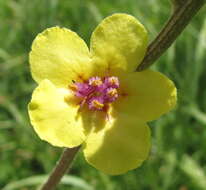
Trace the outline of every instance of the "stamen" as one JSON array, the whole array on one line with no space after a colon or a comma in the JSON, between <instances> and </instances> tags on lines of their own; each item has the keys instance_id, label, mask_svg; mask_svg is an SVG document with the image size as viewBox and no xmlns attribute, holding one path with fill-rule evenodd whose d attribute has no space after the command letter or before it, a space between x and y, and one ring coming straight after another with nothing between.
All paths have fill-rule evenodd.
<instances>
[{"instance_id":1,"label":"stamen","mask_svg":"<svg viewBox=\"0 0 206 190\"><path fill-rule=\"evenodd\" d=\"M74 93L75 96L80 98L80 107L81 109L84 105L88 105L89 109L92 110L105 111L105 108L108 108L112 102L113 102L118 98L118 94L119 82L118 78L113 76L101 78L97 76L93 77L92 77L87 81L81 82L71 81L74 83L69 86L69 87Z\"/></svg>"},{"instance_id":2,"label":"stamen","mask_svg":"<svg viewBox=\"0 0 206 190\"><path fill-rule=\"evenodd\" d=\"M93 100L92 103L94 107L98 109L102 109L104 106L105 105L101 103L96 100Z\"/></svg>"},{"instance_id":3,"label":"stamen","mask_svg":"<svg viewBox=\"0 0 206 190\"><path fill-rule=\"evenodd\" d=\"M107 94L109 97L113 97L117 96L117 90L114 88L110 88L109 90L108 88Z\"/></svg>"},{"instance_id":4,"label":"stamen","mask_svg":"<svg viewBox=\"0 0 206 190\"><path fill-rule=\"evenodd\" d=\"M75 84L71 84L70 86L69 84L69 88L73 91L77 91L78 89L78 88Z\"/></svg>"},{"instance_id":5,"label":"stamen","mask_svg":"<svg viewBox=\"0 0 206 190\"><path fill-rule=\"evenodd\" d=\"M99 97L93 97L90 101L89 105L89 109L94 110L102 110L104 106L103 101L103 99Z\"/></svg>"},{"instance_id":6,"label":"stamen","mask_svg":"<svg viewBox=\"0 0 206 190\"><path fill-rule=\"evenodd\" d=\"M113 77L107 77L105 80L105 82L108 87L119 88L119 81L117 77L111 76Z\"/></svg>"},{"instance_id":7,"label":"stamen","mask_svg":"<svg viewBox=\"0 0 206 190\"><path fill-rule=\"evenodd\" d=\"M88 96L91 92L92 91L91 87L87 84L85 83L81 83L77 82L74 84L70 86L74 86L73 89L75 89L75 96L80 97L84 97Z\"/></svg>"},{"instance_id":8,"label":"stamen","mask_svg":"<svg viewBox=\"0 0 206 190\"><path fill-rule=\"evenodd\" d=\"M89 79L89 85L94 86L92 87L97 87L101 85L102 85L103 82L102 81L100 77L93 77Z\"/></svg>"},{"instance_id":9,"label":"stamen","mask_svg":"<svg viewBox=\"0 0 206 190\"><path fill-rule=\"evenodd\" d=\"M105 99L107 102L111 102L115 101L118 97L118 93L116 88L110 88L112 87L106 89Z\"/></svg>"}]
</instances>

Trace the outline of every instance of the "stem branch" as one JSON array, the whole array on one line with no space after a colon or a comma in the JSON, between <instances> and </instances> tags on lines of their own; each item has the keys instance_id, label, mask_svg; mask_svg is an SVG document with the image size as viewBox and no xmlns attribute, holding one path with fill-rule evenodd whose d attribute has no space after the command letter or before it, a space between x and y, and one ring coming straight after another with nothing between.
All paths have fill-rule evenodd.
<instances>
[{"instance_id":1,"label":"stem branch","mask_svg":"<svg viewBox=\"0 0 206 190\"><path fill-rule=\"evenodd\" d=\"M165 52L181 33L184 29L189 23L192 18L194 17L201 7L205 4L205 0L184 0L184 4L183 1L177 0L173 0L173 4L175 1L173 12L166 24L155 39L154 40L149 46L145 56L142 62L141 63L138 67L136 71L141 71L147 68L152 64Z\"/></svg>"},{"instance_id":2,"label":"stem branch","mask_svg":"<svg viewBox=\"0 0 206 190\"><path fill-rule=\"evenodd\" d=\"M53 190L60 181L63 176L69 169L74 158L80 147L79 145L79 147L71 148L72 149L66 148L64 149L60 158L50 175L46 182L41 186L39 190Z\"/></svg>"}]
</instances>

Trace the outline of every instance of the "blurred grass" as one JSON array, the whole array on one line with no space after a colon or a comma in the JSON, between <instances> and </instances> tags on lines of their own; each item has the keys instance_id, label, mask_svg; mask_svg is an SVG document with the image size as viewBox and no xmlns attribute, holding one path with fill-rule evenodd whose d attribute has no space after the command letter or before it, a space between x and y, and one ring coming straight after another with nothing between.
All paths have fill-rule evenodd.
<instances>
[{"instance_id":1,"label":"blurred grass","mask_svg":"<svg viewBox=\"0 0 206 190\"><path fill-rule=\"evenodd\" d=\"M137 0L77 0L73 1L63 0L35 0L31 1L25 0L0 0L0 188L11 182L42 174L47 174L51 169L60 155L61 149L55 148L39 139L30 126L26 108L35 84L30 75L28 63L28 54L33 38L45 28L57 25L67 27L75 31L89 44L90 34L101 19L115 12L122 12L129 13L140 19L149 31L152 40L158 32L170 13L169 2L160 0L149 0L145 1ZM206 76L206 8L204 7L178 39L167 52L153 67L161 71L174 80L178 89L178 106L173 112L150 124L152 131L153 145L150 157L141 168L120 176L107 176L88 165L80 153L71 171L72 175L78 176L94 188L100 190L150 190L165 190L176 189L180 190L199 189L205 189L206 169L206 85L205 86ZM82 188L73 185L69 188L63 185L57 189L66 189L77 190ZM29 187L25 187L21 190L32 189Z\"/></svg>"}]
</instances>

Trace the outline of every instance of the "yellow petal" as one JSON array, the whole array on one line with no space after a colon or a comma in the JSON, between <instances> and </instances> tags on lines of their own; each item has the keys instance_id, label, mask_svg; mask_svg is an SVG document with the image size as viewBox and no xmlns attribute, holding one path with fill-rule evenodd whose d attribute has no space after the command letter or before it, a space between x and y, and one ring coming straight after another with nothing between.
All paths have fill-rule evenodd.
<instances>
[{"instance_id":1,"label":"yellow petal","mask_svg":"<svg viewBox=\"0 0 206 190\"><path fill-rule=\"evenodd\" d=\"M96 66L97 73L105 73L105 69L106 70L112 73L117 73L117 71L125 71L129 72L134 71L139 64L143 58L146 50L148 38L147 36L147 32L143 25L135 18L129 15L125 14L114 14L106 18L100 23L94 31L91 38L91 53L93 56L93 61Z\"/></svg>"},{"instance_id":2,"label":"yellow petal","mask_svg":"<svg viewBox=\"0 0 206 190\"><path fill-rule=\"evenodd\" d=\"M71 96L70 92L66 89L59 89L54 86L49 80L43 80L39 85L33 92L32 99L28 106L30 119L34 129L41 139L46 141L50 143L55 146L66 147L74 147L80 145L85 138L84 133L82 122L80 119L77 119L77 112L78 106L71 103L74 102L67 102L69 96Z\"/></svg>"},{"instance_id":3,"label":"yellow petal","mask_svg":"<svg viewBox=\"0 0 206 190\"><path fill-rule=\"evenodd\" d=\"M113 104L115 109L128 115L132 114L137 117L141 120L146 121L150 121L156 119L165 113L173 109L176 104L177 99L176 90L174 83L161 73L150 70L144 70L146 71L127 74L126 76L122 76L120 80L121 82L121 90L120 94L123 94L123 96L120 96L117 101Z\"/></svg>"},{"instance_id":4,"label":"yellow petal","mask_svg":"<svg viewBox=\"0 0 206 190\"><path fill-rule=\"evenodd\" d=\"M125 114L120 114L116 113L111 120L107 123L105 127L100 130L93 131L88 137L85 144L83 151L86 159L91 165L107 174L116 175L124 173L135 168L139 167L142 163L147 157L150 149L150 130L148 126L144 123L140 122L136 117L129 116Z\"/></svg>"},{"instance_id":5,"label":"yellow petal","mask_svg":"<svg viewBox=\"0 0 206 190\"><path fill-rule=\"evenodd\" d=\"M45 30L36 37L32 45L32 50L30 53L30 61L32 76L38 83L44 79L48 79L54 84L59 87L64 87L68 85L72 80L76 80L78 77L86 79L91 75L91 67L88 48L84 41L75 33L65 28L54 27Z\"/></svg>"}]
</instances>

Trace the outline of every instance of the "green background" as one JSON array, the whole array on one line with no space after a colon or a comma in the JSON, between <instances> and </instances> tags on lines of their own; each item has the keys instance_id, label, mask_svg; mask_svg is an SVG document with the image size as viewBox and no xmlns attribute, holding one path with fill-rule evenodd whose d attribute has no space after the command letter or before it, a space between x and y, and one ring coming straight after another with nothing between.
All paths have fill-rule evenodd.
<instances>
[{"instance_id":1,"label":"green background","mask_svg":"<svg viewBox=\"0 0 206 190\"><path fill-rule=\"evenodd\" d=\"M43 180L41 176L36 179L36 176L49 173L59 156L62 150L40 140L33 130L28 120L27 107L32 91L36 85L32 79L29 71L28 56L32 41L38 33L48 27L59 25L69 28L78 33L88 44L91 33L99 22L105 17L113 13L120 12L132 14L142 22L148 30L151 40L155 37L170 14L170 7L169 0L95 0L91 1L83 0L0 0L0 189L13 182L18 182L9 185L5 190L18 189L26 190L35 188L31 184L37 184ZM206 6L196 16L183 33L153 67L162 72L174 81L178 90L178 104L175 110L155 121L150 124L152 132L152 148L149 159L139 168L120 176L108 176L93 168L87 164L80 152L71 170L70 176L64 179L63 185L59 186L59 190L69 189L74 190L88 189L99 190L177 190L206 189L206 89L206 17Z\"/></svg>"}]
</instances>

